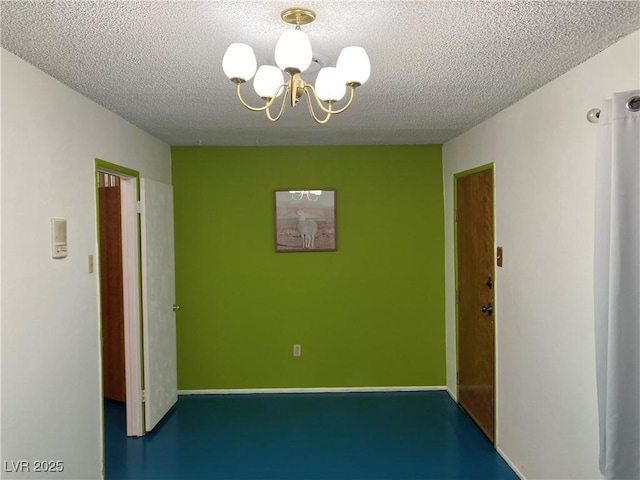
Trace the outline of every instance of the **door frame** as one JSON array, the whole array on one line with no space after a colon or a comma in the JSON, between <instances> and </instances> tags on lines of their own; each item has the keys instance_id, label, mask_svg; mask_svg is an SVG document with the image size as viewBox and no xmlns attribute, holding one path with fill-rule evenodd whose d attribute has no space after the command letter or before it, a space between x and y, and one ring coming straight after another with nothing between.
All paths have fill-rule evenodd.
<instances>
[{"instance_id":1,"label":"door frame","mask_svg":"<svg viewBox=\"0 0 640 480\"><path fill-rule=\"evenodd\" d=\"M102 323L100 274L100 234L98 176L100 171L120 177L121 187L123 273L124 332L126 404L126 428L128 436L141 436L145 434L143 397L144 383L142 339L142 321L140 229L139 203L140 199L140 172L99 159L95 159L94 175L96 200L97 261L95 263L98 269L98 304L100 324L100 345L102 345ZM104 438L103 388L102 383L102 351L100 347L100 410L102 414L102 434Z\"/></svg>"},{"instance_id":2,"label":"door frame","mask_svg":"<svg viewBox=\"0 0 640 480\"><path fill-rule=\"evenodd\" d=\"M454 232L454 285L455 297L454 301L455 307L456 356L456 401L459 402L458 381L460 358L459 331L459 312L458 293L459 289L458 272L458 224L457 219L458 197L458 192L457 179L488 170L492 171L493 217L493 235L494 243L492 252L493 258L493 290L494 294L493 305L494 329L493 327L494 341L494 389L493 393L494 401L494 428L493 443L496 448L498 444L498 343L497 339L498 313L497 303L498 299L498 285L496 271L495 255L496 247L496 235L495 200L496 196L495 179L495 165L493 162L459 172L453 175L453 186L454 216L453 220Z\"/></svg>"}]
</instances>

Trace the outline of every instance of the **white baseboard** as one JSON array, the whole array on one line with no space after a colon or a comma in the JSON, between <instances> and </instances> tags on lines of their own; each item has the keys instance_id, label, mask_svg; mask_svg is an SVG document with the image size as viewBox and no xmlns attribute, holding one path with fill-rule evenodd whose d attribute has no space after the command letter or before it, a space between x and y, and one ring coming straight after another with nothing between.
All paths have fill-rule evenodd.
<instances>
[{"instance_id":1,"label":"white baseboard","mask_svg":"<svg viewBox=\"0 0 640 480\"><path fill-rule=\"evenodd\" d=\"M247 389L213 389L191 390L178 390L178 395L214 395L237 394L275 394L308 393L338 393L369 392L401 392L424 391L437 391L446 390L446 386L397 386L393 387L326 387L304 388L269 388Z\"/></svg>"},{"instance_id":2,"label":"white baseboard","mask_svg":"<svg viewBox=\"0 0 640 480\"><path fill-rule=\"evenodd\" d=\"M447 392L450 396L454 402L458 403L458 401L452 390L447 386L446 389Z\"/></svg>"},{"instance_id":3,"label":"white baseboard","mask_svg":"<svg viewBox=\"0 0 640 480\"><path fill-rule=\"evenodd\" d=\"M516 474L521 480L527 480L523 473L519 471L519 470L516 466L509 458L500 448L496 448L496 450L499 454Z\"/></svg>"}]
</instances>

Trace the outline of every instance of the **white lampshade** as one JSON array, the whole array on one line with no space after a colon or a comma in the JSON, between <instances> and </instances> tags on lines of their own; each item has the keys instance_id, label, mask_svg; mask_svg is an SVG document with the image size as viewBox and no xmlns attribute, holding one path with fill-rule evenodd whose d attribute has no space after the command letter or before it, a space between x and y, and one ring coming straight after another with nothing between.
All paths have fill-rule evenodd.
<instances>
[{"instance_id":1,"label":"white lampshade","mask_svg":"<svg viewBox=\"0 0 640 480\"><path fill-rule=\"evenodd\" d=\"M339 101L344 95L346 91L346 82L343 74L337 67L325 67L320 70L316 79L315 88L317 94L320 99L324 101Z\"/></svg>"},{"instance_id":2,"label":"white lampshade","mask_svg":"<svg viewBox=\"0 0 640 480\"><path fill-rule=\"evenodd\" d=\"M300 30L294 30L290 29L283 32L278 41L275 48L275 60L277 65L283 70L292 69L301 72L305 70L310 66L312 59L312 50L310 41L307 35Z\"/></svg>"},{"instance_id":3,"label":"white lampshade","mask_svg":"<svg viewBox=\"0 0 640 480\"><path fill-rule=\"evenodd\" d=\"M277 90L278 92L277 97L282 93L283 89L278 88L284 83L283 72L277 67L269 65L261 65L257 71L253 82L256 93L263 98L272 98Z\"/></svg>"},{"instance_id":4,"label":"white lampshade","mask_svg":"<svg viewBox=\"0 0 640 480\"><path fill-rule=\"evenodd\" d=\"M223 58L223 69L228 78L232 79L237 78L247 81L252 78L256 71L257 64L255 55L253 49L248 45L240 43L232 43L227 49Z\"/></svg>"},{"instance_id":5,"label":"white lampshade","mask_svg":"<svg viewBox=\"0 0 640 480\"><path fill-rule=\"evenodd\" d=\"M370 62L367 53L362 47L352 46L343 48L337 60L337 68L341 70L345 78L345 82L349 83L353 82L363 84L367 81L370 75Z\"/></svg>"}]
</instances>

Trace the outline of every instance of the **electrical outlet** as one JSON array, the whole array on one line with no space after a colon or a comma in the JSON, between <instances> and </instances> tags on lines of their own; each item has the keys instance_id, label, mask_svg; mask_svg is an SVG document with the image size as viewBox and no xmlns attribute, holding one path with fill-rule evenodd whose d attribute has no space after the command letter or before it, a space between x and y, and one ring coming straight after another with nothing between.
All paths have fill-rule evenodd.
<instances>
[{"instance_id":1,"label":"electrical outlet","mask_svg":"<svg viewBox=\"0 0 640 480\"><path fill-rule=\"evenodd\" d=\"M293 355L294 357L298 357L301 356L301 345L299 344L294 344L293 347Z\"/></svg>"}]
</instances>

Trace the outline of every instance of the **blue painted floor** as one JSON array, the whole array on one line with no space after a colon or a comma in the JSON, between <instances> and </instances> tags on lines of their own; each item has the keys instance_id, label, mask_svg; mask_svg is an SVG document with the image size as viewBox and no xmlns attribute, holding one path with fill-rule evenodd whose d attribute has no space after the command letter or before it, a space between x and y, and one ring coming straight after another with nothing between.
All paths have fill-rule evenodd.
<instances>
[{"instance_id":1,"label":"blue painted floor","mask_svg":"<svg viewBox=\"0 0 640 480\"><path fill-rule=\"evenodd\" d=\"M204 395L180 396L177 404L156 428L143 438L126 438L124 405L105 400L106 480L182 479L294 479L298 480L313 479L486 479L497 480L518 478L472 421L444 391L427 392L322 394Z\"/></svg>"}]
</instances>

